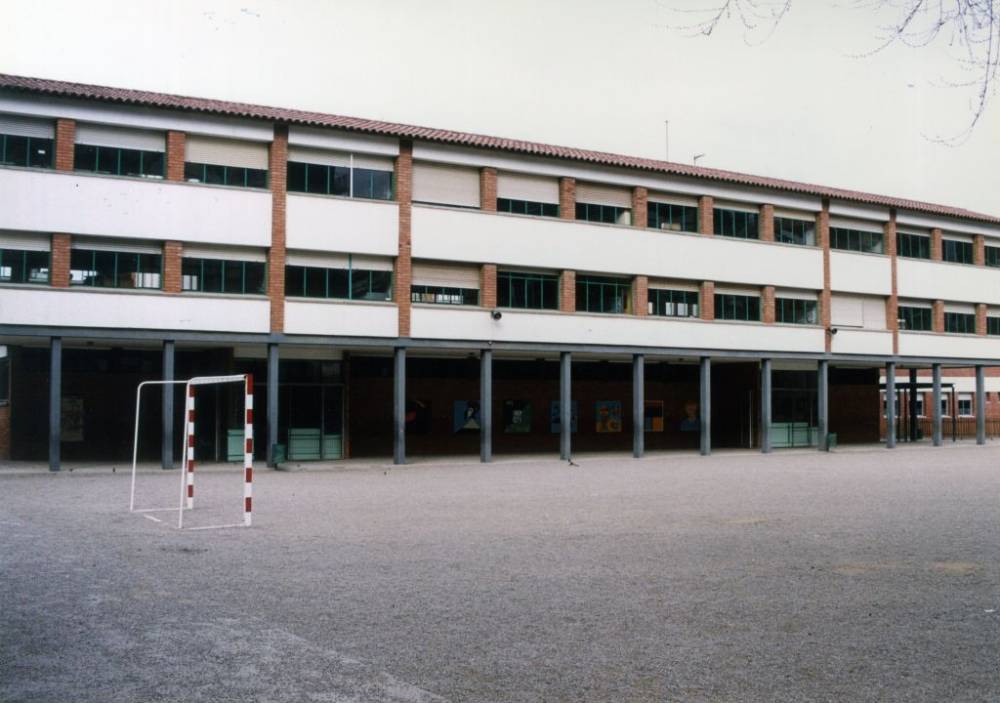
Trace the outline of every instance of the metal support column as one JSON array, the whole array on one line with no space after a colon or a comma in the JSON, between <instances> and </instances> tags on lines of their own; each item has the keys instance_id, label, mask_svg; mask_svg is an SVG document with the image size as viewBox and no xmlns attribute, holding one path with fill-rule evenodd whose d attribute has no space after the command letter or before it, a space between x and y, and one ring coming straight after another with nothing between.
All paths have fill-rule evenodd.
<instances>
[{"instance_id":1,"label":"metal support column","mask_svg":"<svg viewBox=\"0 0 1000 703\"><path fill-rule=\"evenodd\" d=\"M941 380L941 365L935 362L932 366L932 440L933 446L940 446L942 443L942 416L941 401L942 397Z\"/></svg>"},{"instance_id":2,"label":"metal support column","mask_svg":"<svg viewBox=\"0 0 1000 703\"><path fill-rule=\"evenodd\" d=\"M278 441L279 411L279 344L268 344L267 353L267 465L272 468L277 466L278 460L276 453Z\"/></svg>"},{"instance_id":3,"label":"metal support column","mask_svg":"<svg viewBox=\"0 0 1000 703\"><path fill-rule=\"evenodd\" d=\"M909 395L909 442L916 442L918 438L919 429L917 395L917 369L911 368L909 371L909 387L908 391Z\"/></svg>"},{"instance_id":4,"label":"metal support column","mask_svg":"<svg viewBox=\"0 0 1000 703\"><path fill-rule=\"evenodd\" d=\"M174 386L168 384L162 386L162 411L161 468L165 470L173 469L174 463L173 431L174 423ZM162 381L174 381L175 365L175 342L171 340L164 340L162 350Z\"/></svg>"},{"instance_id":5,"label":"metal support column","mask_svg":"<svg viewBox=\"0 0 1000 703\"><path fill-rule=\"evenodd\" d=\"M50 341L49 435L49 471L59 471L61 467L61 388L62 356L62 341L60 337L52 337Z\"/></svg>"},{"instance_id":6,"label":"metal support column","mask_svg":"<svg viewBox=\"0 0 1000 703\"><path fill-rule=\"evenodd\" d=\"M571 352L560 352L560 458L567 461L571 460L572 403L571 396Z\"/></svg>"},{"instance_id":7,"label":"metal support column","mask_svg":"<svg viewBox=\"0 0 1000 703\"><path fill-rule=\"evenodd\" d=\"M986 405L985 382L984 367L980 365L975 367L975 402L976 424L976 441L978 445L982 445L986 443Z\"/></svg>"},{"instance_id":8,"label":"metal support column","mask_svg":"<svg viewBox=\"0 0 1000 703\"><path fill-rule=\"evenodd\" d=\"M896 366L894 362L888 362L886 365L886 381L885 388L886 410L886 448L892 449L896 447L896 389L895 378Z\"/></svg>"},{"instance_id":9,"label":"metal support column","mask_svg":"<svg viewBox=\"0 0 1000 703\"><path fill-rule=\"evenodd\" d=\"M772 359L762 359L761 364L761 453L770 453L772 449L771 427L772 423Z\"/></svg>"},{"instance_id":10,"label":"metal support column","mask_svg":"<svg viewBox=\"0 0 1000 703\"><path fill-rule=\"evenodd\" d=\"M711 452L711 357L700 357L700 400L699 404L700 426L700 454L707 457Z\"/></svg>"},{"instance_id":11,"label":"metal support column","mask_svg":"<svg viewBox=\"0 0 1000 703\"><path fill-rule=\"evenodd\" d=\"M829 362L821 359L818 363L817 396L818 451L828 451L829 445Z\"/></svg>"},{"instance_id":12,"label":"metal support column","mask_svg":"<svg viewBox=\"0 0 1000 703\"><path fill-rule=\"evenodd\" d=\"M394 430L394 447L393 462L398 465L406 463L405 441L406 395L406 349L398 346L394 351L394 383L393 406Z\"/></svg>"},{"instance_id":13,"label":"metal support column","mask_svg":"<svg viewBox=\"0 0 1000 703\"><path fill-rule=\"evenodd\" d=\"M641 458L644 454L645 414L644 383L644 356L640 354L634 354L632 367L633 391L633 458Z\"/></svg>"},{"instance_id":14,"label":"metal support column","mask_svg":"<svg viewBox=\"0 0 1000 703\"><path fill-rule=\"evenodd\" d=\"M480 456L481 462L488 463L492 458L492 409L493 405L492 382L492 370L493 354L492 350L482 350L480 359L481 363L480 384Z\"/></svg>"}]
</instances>

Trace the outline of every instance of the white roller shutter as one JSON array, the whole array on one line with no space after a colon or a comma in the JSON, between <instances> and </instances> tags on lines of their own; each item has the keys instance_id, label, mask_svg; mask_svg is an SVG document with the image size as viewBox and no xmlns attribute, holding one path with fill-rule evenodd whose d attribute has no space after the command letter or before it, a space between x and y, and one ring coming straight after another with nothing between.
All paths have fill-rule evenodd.
<instances>
[{"instance_id":1,"label":"white roller shutter","mask_svg":"<svg viewBox=\"0 0 1000 703\"><path fill-rule=\"evenodd\" d=\"M856 296L846 296L834 294L831 298L831 324L836 327L864 327L864 299Z\"/></svg>"},{"instance_id":2,"label":"white roller shutter","mask_svg":"<svg viewBox=\"0 0 1000 703\"><path fill-rule=\"evenodd\" d=\"M944 241L953 241L965 243L973 243L974 240L972 236L968 236L958 235L949 233L947 234L943 234L942 239Z\"/></svg>"},{"instance_id":3,"label":"white roller shutter","mask_svg":"<svg viewBox=\"0 0 1000 703\"><path fill-rule=\"evenodd\" d=\"M869 329L883 330L887 329L886 318L886 306L884 298L872 297L866 297L863 302L864 308L864 328Z\"/></svg>"},{"instance_id":4,"label":"white roller shutter","mask_svg":"<svg viewBox=\"0 0 1000 703\"><path fill-rule=\"evenodd\" d=\"M71 242L71 249L81 249L145 254L162 254L162 248L159 244L134 240L128 240L74 236Z\"/></svg>"},{"instance_id":5,"label":"white roller shutter","mask_svg":"<svg viewBox=\"0 0 1000 703\"><path fill-rule=\"evenodd\" d=\"M477 169L464 167L423 163L415 163L413 169L413 201L480 208L480 192L479 173Z\"/></svg>"},{"instance_id":6,"label":"white roller shutter","mask_svg":"<svg viewBox=\"0 0 1000 703\"><path fill-rule=\"evenodd\" d=\"M196 135L188 135L186 142L186 162L220 165L266 170L268 166L268 146L262 143L225 139L213 138Z\"/></svg>"},{"instance_id":7,"label":"white roller shutter","mask_svg":"<svg viewBox=\"0 0 1000 703\"><path fill-rule=\"evenodd\" d=\"M390 172L394 170L394 160L390 158L360 154L353 155L353 167L382 171L388 171Z\"/></svg>"},{"instance_id":8,"label":"white roller shutter","mask_svg":"<svg viewBox=\"0 0 1000 703\"><path fill-rule=\"evenodd\" d=\"M698 207L698 199L694 197L655 192L648 193L648 201L655 203L663 203L691 207ZM737 209L743 209L742 207Z\"/></svg>"},{"instance_id":9,"label":"white roller shutter","mask_svg":"<svg viewBox=\"0 0 1000 703\"><path fill-rule=\"evenodd\" d=\"M743 212L759 214L760 212L760 208L744 203L720 200L716 200L713 205L714 208Z\"/></svg>"},{"instance_id":10,"label":"white roller shutter","mask_svg":"<svg viewBox=\"0 0 1000 703\"><path fill-rule=\"evenodd\" d=\"M51 240L49 235L41 235L32 233L12 232L4 232L0 234L0 248L11 249L37 251L49 251L51 247Z\"/></svg>"},{"instance_id":11,"label":"white roller shutter","mask_svg":"<svg viewBox=\"0 0 1000 703\"><path fill-rule=\"evenodd\" d=\"M840 217L831 217L829 223L830 227L852 229L880 234L884 233L882 224L878 222Z\"/></svg>"},{"instance_id":12,"label":"white roller shutter","mask_svg":"<svg viewBox=\"0 0 1000 703\"><path fill-rule=\"evenodd\" d=\"M479 267L448 264L416 263L412 263L412 281L414 285L419 285L474 289L480 289L480 272Z\"/></svg>"},{"instance_id":13,"label":"white roller shutter","mask_svg":"<svg viewBox=\"0 0 1000 703\"><path fill-rule=\"evenodd\" d=\"M556 178L507 173L498 173L497 187L498 197L517 200L555 204L559 204L559 184Z\"/></svg>"},{"instance_id":14,"label":"white roller shutter","mask_svg":"<svg viewBox=\"0 0 1000 703\"><path fill-rule=\"evenodd\" d=\"M814 213L806 212L798 210L794 210L779 208L774 208L774 216L780 218L804 221L812 222L815 223L816 217Z\"/></svg>"},{"instance_id":15,"label":"white roller shutter","mask_svg":"<svg viewBox=\"0 0 1000 703\"><path fill-rule=\"evenodd\" d=\"M289 148L288 159L289 161L330 166L348 167L350 164L350 155L345 153L297 146L293 146Z\"/></svg>"},{"instance_id":16,"label":"white roller shutter","mask_svg":"<svg viewBox=\"0 0 1000 703\"><path fill-rule=\"evenodd\" d=\"M975 305L971 304L955 303L945 303L944 308L944 312L952 313L973 314L975 313Z\"/></svg>"},{"instance_id":17,"label":"white roller shutter","mask_svg":"<svg viewBox=\"0 0 1000 703\"><path fill-rule=\"evenodd\" d=\"M775 289L775 298L794 299L816 301L817 299L817 293L810 291L795 290L789 289Z\"/></svg>"},{"instance_id":18,"label":"white roller shutter","mask_svg":"<svg viewBox=\"0 0 1000 703\"><path fill-rule=\"evenodd\" d=\"M761 292L760 288L744 287L725 285L715 285L714 294L737 295L755 297L761 297Z\"/></svg>"},{"instance_id":19,"label":"white roller shutter","mask_svg":"<svg viewBox=\"0 0 1000 703\"><path fill-rule=\"evenodd\" d=\"M52 120L9 114L0 114L0 134L41 138L54 139L55 128Z\"/></svg>"},{"instance_id":20,"label":"white roller shutter","mask_svg":"<svg viewBox=\"0 0 1000 703\"><path fill-rule=\"evenodd\" d=\"M607 205L627 208L631 208L632 204L631 198L632 194L629 189L618 187L584 183L577 183L576 188L576 201L580 203Z\"/></svg>"},{"instance_id":21,"label":"white roller shutter","mask_svg":"<svg viewBox=\"0 0 1000 703\"><path fill-rule=\"evenodd\" d=\"M294 266L347 269L349 265L349 258L347 254L337 253L324 253L288 252L286 256L286 264Z\"/></svg>"},{"instance_id":22,"label":"white roller shutter","mask_svg":"<svg viewBox=\"0 0 1000 703\"><path fill-rule=\"evenodd\" d=\"M648 278L648 289L664 289L686 291L693 292L697 292L701 289L698 284L688 281L677 281L665 279Z\"/></svg>"},{"instance_id":23,"label":"white roller shutter","mask_svg":"<svg viewBox=\"0 0 1000 703\"><path fill-rule=\"evenodd\" d=\"M76 126L75 143L117 148L122 148L165 152L165 133L158 131L131 129L118 127L80 123Z\"/></svg>"},{"instance_id":24,"label":"white roller shutter","mask_svg":"<svg viewBox=\"0 0 1000 703\"><path fill-rule=\"evenodd\" d=\"M263 249L243 247L237 247L215 246L199 244L183 244L183 257L189 258L219 259L223 260L264 262L268 259L266 253Z\"/></svg>"},{"instance_id":25,"label":"white roller shutter","mask_svg":"<svg viewBox=\"0 0 1000 703\"><path fill-rule=\"evenodd\" d=\"M352 268L355 269L381 271L392 271L394 268L394 262L391 258L359 255L351 255L350 262Z\"/></svg>"}]
</instances>

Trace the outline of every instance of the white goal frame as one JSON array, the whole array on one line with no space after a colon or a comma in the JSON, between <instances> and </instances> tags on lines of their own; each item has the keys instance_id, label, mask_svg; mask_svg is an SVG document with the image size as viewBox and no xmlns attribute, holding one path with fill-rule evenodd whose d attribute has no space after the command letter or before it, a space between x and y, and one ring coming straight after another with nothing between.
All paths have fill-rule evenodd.
<instances>
[{"instance_id":1,"label":"white goal frame","mask_svg":"<svg viewBox=\"0 0 1000 703\"><path fill-rule=\"evenodd\" d=\"M137 387L129 511L135 513L166 512L176 510L178 514L177 529L183 529L183 516L185 509L191 510L194 506L195 388L204 385L242 382L244 386L244 446L243 523L193 527L188 529L198 530L245 526L250 528L252 515L253 409L253 374L235 374L229 375L193 377L187 380L161 381L143 381ZM140 412L143 387L156 385L170 386L185 385L184 431L181 444L182 466L179 504L177 508L135 508L135 500ZM157 518L147 515L152 520L159 521Z\"/></svg>"}]
</instances>

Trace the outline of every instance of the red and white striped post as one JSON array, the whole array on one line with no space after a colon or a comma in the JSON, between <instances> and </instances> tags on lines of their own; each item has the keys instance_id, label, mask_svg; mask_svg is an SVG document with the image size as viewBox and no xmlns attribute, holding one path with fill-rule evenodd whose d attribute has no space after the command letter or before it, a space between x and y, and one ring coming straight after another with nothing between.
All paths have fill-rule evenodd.
<instances>
[{"instance_id":1,"label":"red and white striped post","mask_svg":"<svg viewBox=\"0 0 1000 703\"><path fill-rule=\"evenodd\" d=\"M186 505L187 509L193 509L194 488L195 448L195 389L194 385L189 385L186 403L185 444L185 464L184 468L186 479Z\"/></svg>"},{"instance_id":2,"label":"red and white striped post","mask_svg":"<svg viewBox=\"0 0 1000 703\"><path fill-rule=\"evenodd\" d=\"M244 484L244 523L248 528L251 524L252 500L253 448L253 374L247 374L245 384L245 419Z\"/></svg>"}]
</instances>

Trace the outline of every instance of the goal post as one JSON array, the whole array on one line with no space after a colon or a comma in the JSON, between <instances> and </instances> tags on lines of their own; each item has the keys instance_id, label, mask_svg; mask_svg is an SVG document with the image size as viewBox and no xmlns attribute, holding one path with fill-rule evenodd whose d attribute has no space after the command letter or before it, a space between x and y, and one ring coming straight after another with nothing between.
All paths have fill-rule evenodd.
<instances>
[{"instance_id":1,"label":"goal post","mask_svg":"<svg viewBox=\"0 0 1000 703\"><path fill-rule=\"evenodd\" d=\"M253 448L253 374L233 374L235 375L202 376L184 380L160 381L145 381L138 384L136 396L135 431L134 438L129 510L138 513L160 512L178 510L177 529L183 529L183 513L194 508L194 494L196 415L195 408L196 388L213 384L242 383L244 391L243 487L241 492L243 519L242 523L196 527L191 529L208 529L251 525L252 506ZM164 392L168 392L167 386L183 385L185 398L184 425L181 441L182 464L181 469L180 500L177 508L135 508L135 493L137 473L138 445L142 392L146 386L164 386Z\"/></svg>"}]
</instances>

